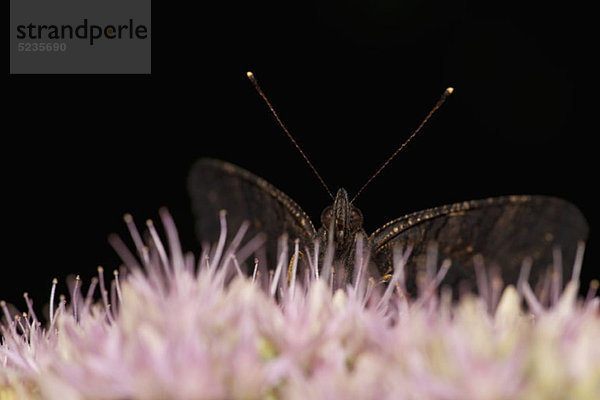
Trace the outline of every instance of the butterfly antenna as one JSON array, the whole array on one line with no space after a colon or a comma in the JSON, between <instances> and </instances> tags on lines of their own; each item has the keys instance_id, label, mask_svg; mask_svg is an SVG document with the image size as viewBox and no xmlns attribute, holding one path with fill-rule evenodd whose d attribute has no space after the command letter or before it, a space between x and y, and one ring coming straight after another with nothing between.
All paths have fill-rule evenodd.
<instances>
[{"instance_id":1,"label":"butterfly antenna","mask_svg":"<svg viewBox=\"0 0 600 400\"><path fill-rule=\"evenodd\" d=\"M253 73L249 71L247 72L247 76L250 80L259 94L263 99L274 116L276 120L280 126L283 130L307 163L319 180L331 198L334 199L334 197L332 193L328 187L311 162L301 148L287 129L281 120L268 99L262 90L257 81Z\"/></svg>"},{"instance_id":2,"label":"butterfly antenna","mask_svg":"<svg viewBox=\"0 0 600 400\"><path fill-rule=\"evenodd\" d=\"M427 122L430 118L445 101L449 95L453 93L454 89L452 87L448 87L434 106L429 112L412 134L408 137L402 145L398 148L395 151L367 181L358 191L350 203L353 203L355 200L361 193L370 183L373 179L381 173L381 172L392 160L417 134Z\"/></svg>"}]
</instances>

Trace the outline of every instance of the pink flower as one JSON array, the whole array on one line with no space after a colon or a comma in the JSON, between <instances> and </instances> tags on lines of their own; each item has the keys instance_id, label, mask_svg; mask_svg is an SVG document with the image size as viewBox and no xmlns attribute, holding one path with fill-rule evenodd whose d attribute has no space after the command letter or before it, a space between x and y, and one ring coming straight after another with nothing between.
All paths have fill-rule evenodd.
<instances>
[{"instance_id":1,"label":"pink flower","mask_svg":"<svg viewBox=\"0 0 600 400\"><path fill-rule=\"evenodd\" d=\"M222 241L201 255L197 264L192 256L182 252L173 221L166 211L160 210L168 245L164 245L152 223L147 224L151 239L144 244L130 216L125 217L137 247L135 256L118 239L112 240L128 267L126 274L115 275L110 287L105 286L103 269L85 292L78 278L73 283L69 301L51 298L51 321L42 327L26 296L27 313L15 319L4 302L0 305L4 314L0 352L0 399L230 399L245 398L292 399L509 399L556 398L600 399L600 323L599 300L593 293L586 300L576 299L579 259L576 263L574 278L554 300L536 297L528 284L498 292L499 299L467 296L457 303L429 289L415 299L407 299L396 289L402 286L401 268L408 253L397 253L395 275L389 284L378 284L359 275L352 285L337 287L326 272L317 278L313 272L287 283L288 256L282 255L272 278L242 275L239 266L249 260L237 259L238 247ZM354 270L364 268L366 260L358 259ZM322 271L331 271L331 266L319 261ZM528 303L528 312L521 306L523 299ZM92 293L99 293L100 301L95 301Z\"/></svg>"}]
</instances>

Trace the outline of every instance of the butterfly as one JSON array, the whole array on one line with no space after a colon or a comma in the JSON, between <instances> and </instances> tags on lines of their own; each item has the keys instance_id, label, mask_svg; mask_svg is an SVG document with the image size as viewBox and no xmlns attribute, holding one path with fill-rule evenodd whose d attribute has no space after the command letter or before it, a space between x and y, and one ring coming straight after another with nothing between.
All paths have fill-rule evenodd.
<instances>
[{"instance_id":1,"label":"butterfly","mask_svg":"<svg viewBox=\"0 0 600 400\"><path fill-rule=\"evenodd\" d=\"M487 264L497 264L502 270L502 278L505 283L516 283L523 261L527 256L532 262L530 281L535 281L553 261L553 248L558 245L565 260L574 260L578 241L586 239L588 230L587 222L576 206L562 199L554 197L521 195L496 197L462 202L418 211L390 221L368 236L363 229L363 214L349 199L347 192L342 188L337 191L333 204L325 208L321 214L321 227L317 230L309 217L295 201L267 181L236 165L216 159L204 158L197 161L191 169L188 181L193 210L197 219L196 232L201 240L215 240L219 230L218 211L226 208L228 225L234 227L241 225L243 221L249 221L248 238L263 232L267 235L266 247L267 263L273 264L277 258L277 238L286 233L290 240L299 238L300 249L311 248L315 241L319 241L321 250L325 248L329 238L333 238L335 251L334 260L350 270L354 264L355 242L359 234L367 240L371 258L380 277L393 272L392 254L395 246L413 247L407 265L406 280L409 291L415 293L417 268L422 267L430 243L435 242L441 256L450 259L452 264L443 282L456 289L461 282L475 282L474 258L480 253ZM230 232L230 240L235 232Z\"/></svg>"},{"instance_id":2,"label":"butterfly","mask_svg":"<svg viewBox=\"0 0 600 400\"><path fill-rule=\"evenodd\" d=\"M454 90L449 87L411 135L371 177L351 200L345 189L341 188L333 195L310 161L283 124L251 72L247 75L281 127L296 147L332 198L334 203L324 209L320 218L321 226L317 230L308 215L288 196L265 180L234 164L214 159L200 159L192 167L188 181L188 187L196 220L197 235L201 241L215 240L221 226L216 216L221 209L227 210L227 221L230 226L238 226L249 220L248 237L261 233L267 234L266 251L267 264L273 265L278 255L277 238L285 233L290 240L299 239L300 249L309 248L318 240L322 252L331 241L334 247L333 262L343 266L348 277L352 276L357 239L365 237L370 253L370 274L383 277L393 272L393 256L395 247L412 248L406 265L405 280L407 290L413 295L416 291L418 270L423 267L431 244L435 243L441 256L450 259L451 266L441 284L457 288L463 282L472 283L476 281L475 270L476 259L480 254L488 265L494 264L501 268L502 278L505 283L516 283L525 259L531 260L530 281L536 282L554 261L555 249L560 249L563 259L574 260L579 241L586 241L588 230L587 221L575 205L557 197L530 195L506 196L467 201L418 211L390 221L368 236L363 227L363 213L352 203L361 192L421 129L430 117ZM567 277L567 269L563 267L563 278Z\"/></svg>"}]
</instances>

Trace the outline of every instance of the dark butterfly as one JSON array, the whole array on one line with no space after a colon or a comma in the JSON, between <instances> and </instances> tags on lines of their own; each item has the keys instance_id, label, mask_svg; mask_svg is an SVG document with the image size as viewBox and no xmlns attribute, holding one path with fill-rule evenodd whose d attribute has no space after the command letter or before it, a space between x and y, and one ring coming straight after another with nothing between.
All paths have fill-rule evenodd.
<instances>
[{"instance_id":1,"label":"dark butterfly","mask_svg":"<svg viewBox=\"0 0 600 400\"><path fill-rule=\"evenodd\" d=\"M392 250L395 245L413 246L407 267L406 281L410 292L414 292L417 266L423 265L428 243L436 241L440 254L453 262L443 283L455 287L462 281L475 282L474 255L482 254L487 264L494 263L502 268L504 283L516 283L523 260L529 256L533 262L530 279L534 282L552 261L553 246L559 246L564 260L574 260L578 240L586 240L588 228L585 218L573 204L555 197L521 195L491 198L457 203L415 212L389 222L368 237L368 243L376 270L382 276L392 272ZM354 264L355 239L358 234L366 235L363 229L363 214L349 200L346 190L339 189L332 204L321 213L321 228L317 231L305 212L289 197L263 179L233 164L213 159L200 159L193 166L189 179L189 189L197 222L197 234L201 240L214 240L219 233L218 211L226 208L228 225L234 228L247 220L250 224L247 235L251 237L261 232L267 233L267 261L272 266L277 254L276 238L286 232L291 239L299 238L301 250L306 246L311 247L315 240L319 240L324 250L331 228L335 251L334 260L349 270Z\"/></svg>"},{"instance_id":2,"label":"dark butterfly","mask_svg":"<svg viewBox=\"0 0 600 400\"><path fill-rule=\"evenodd\" d=\"M505 283L516 283L524 258L530 258L532 262L530 280L535 282L553 261L553 250L558 247L565 260L574 260L578 242L587 239L588 225L581 212L571 203L554 197L518 195L468 201L415 212L389 222L368 237L371 260L370 273L384 276L392 272L392 253L396 246L412 246L412 252L407 264L406 279L407 289L414 294L416 287L417 269L423 265L429 243L436 242L440 254L452 261L451 267L443 282L455 288L462 281L475 282L474 258L480 253L487 264L495 264L502 268L502 277ZM283 124L250 71L248 76L280 125L335 201L321 213L321 228L317 231L306 213L289 197L264 180L245 170L227 162L211 159L201 159L193 166L189 179L189 188L197 221L197 234L201 240L215 240L220 228L216 216L219 210L227 209L229 226L239 226L246 220L250 221L249 236L264 232L269 236L266 251L268 264L273 265L277 256L276 238L286 232L291 239L299 238L301 250L318 240L323 250L331 239L334 245L334 263L341 264L349 273L355 262L355 245L358 234L367 237L363 227L363 214L352 203L344 189L339 189L335 197L331 193L313 166ZM357 193L356 198L365 187L416 134L453 91L449 87L419 126ZM563 268L563 278L567 276L568 268Z\"/></svg>"}]
</instances>

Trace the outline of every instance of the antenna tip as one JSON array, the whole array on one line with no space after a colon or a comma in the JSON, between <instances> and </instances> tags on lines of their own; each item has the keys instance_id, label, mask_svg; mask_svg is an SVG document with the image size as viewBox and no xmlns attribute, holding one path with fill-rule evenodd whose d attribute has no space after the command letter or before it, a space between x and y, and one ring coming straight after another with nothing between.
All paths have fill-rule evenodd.
<instances>
[{"instance_id":1,"label":"antenna tip","mask_svg":"<svg viewBox=\"0 0 600 400\"><path fill-rule=\"evenodd\" d=\"M252 79L254 76L254 74L250 71L249 70L246 74L248 78Z\"/></svg>"},{"instance_id":2,"label":"antenna tip","mask_svg":"<svg viewBox=\"0 0 600 400\"><path fill-rule=\"evenodd\" d=\"M446 93L447 94L452 94L454 90L454 88L452 87L448 87L448 89L447 87L445 91Z\"/></svg>"}]
</instances>

